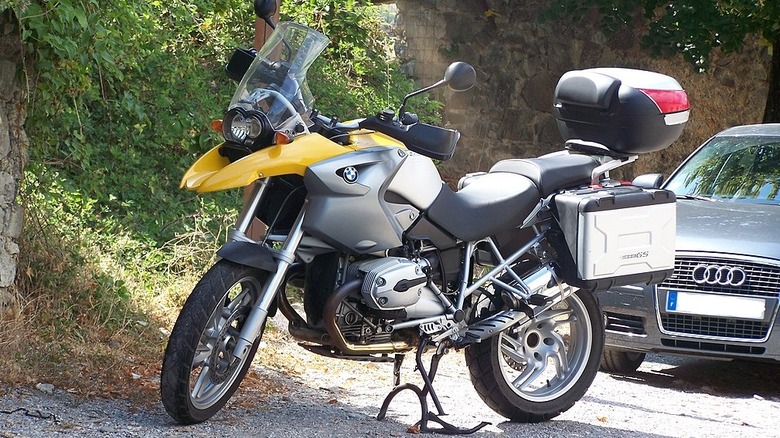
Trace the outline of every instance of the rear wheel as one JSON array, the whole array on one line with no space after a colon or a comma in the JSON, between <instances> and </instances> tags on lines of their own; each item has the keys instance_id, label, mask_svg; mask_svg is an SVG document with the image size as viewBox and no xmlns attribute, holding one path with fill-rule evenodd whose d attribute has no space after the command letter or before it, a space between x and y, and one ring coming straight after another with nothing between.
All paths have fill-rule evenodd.
<instances>
[{"instance_id":1,"label":"rear wheel","mask_svg":"<svg viewBox=\"0 0 780 438\"><path fill-rule=\"evenodd\" d=\"M605 348L602 354L600 367L603 371L620 374L629 374L635 372L645 359L646 353Z\"/></svg>"},{"instance_id":2,"label":"rear wheel","mask_svg":"<svg viewBox=\"0 0 780 438\"><path fill-rule=\"evenodd\" d=\"M595 298L589 292L579 291L562 302L539 315L532 321L521 326L516 325L482 343L467 347L465 357L475 389L486 404L497 412L513 421L524 422L536 422L548 420L567 410L584 395L596 375L604 342L603 324Z\"/></svg>"},{"instance_id":3,"label":"rear wheel","mask_svg":"<svg viewBox=\"0 0 780 438\"><path fill-rule=\"evenodd\" d=\"M232 353L243 325L250 311L259 298L266 274L256 269L223 260L213 266L198 283L184 305L171 333L165 352L161 374L161 396L164 407L170 416L179 423L190 424L205 421L221 409L236 390L248 369L260 342L260 335L244 359L237 359Z\"/></svg>"}]
</instances>

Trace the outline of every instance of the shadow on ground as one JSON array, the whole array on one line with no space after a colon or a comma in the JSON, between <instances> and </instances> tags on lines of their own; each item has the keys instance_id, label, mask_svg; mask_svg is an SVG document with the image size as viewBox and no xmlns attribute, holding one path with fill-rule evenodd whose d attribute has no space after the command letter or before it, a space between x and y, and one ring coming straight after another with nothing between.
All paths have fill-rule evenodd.
<instances>
[{"instance_id":1,"label":"shadow on ground","mask_svg":"<svg viewBox=\"0 0 780 438\"><path fill-rule=\"evenodd\" d=\"M648 355L647 359L637 372L624 375L612 374L615 379L638 382L660 388L673 388L681 390L734 397L751 397L758 396L768 399L780 400L780 363L755 362L740 360L720 360L688 357Z\"/></svg>"}]
</instances>

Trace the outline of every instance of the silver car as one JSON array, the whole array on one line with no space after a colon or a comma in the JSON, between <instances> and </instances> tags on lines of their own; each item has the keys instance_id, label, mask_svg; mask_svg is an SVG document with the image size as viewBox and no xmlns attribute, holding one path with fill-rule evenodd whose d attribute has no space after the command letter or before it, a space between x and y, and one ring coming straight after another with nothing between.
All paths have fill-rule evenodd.
<instances>
[{"instance_id":1,"label":"silver car","mask_svg":"<svg viewBox=\"0 0 780 438\"><path fill-rule=\"evenodd\" d=\"M780 296L780 123L734 127L718 133L690 155L665 183L661 184L661 174L639 176L633 183L647 187L664 187L677 195L677 236L674 275L657 286L639 285L620 287L597 294L606 320L607 337L601 368L611 372L632 372L641 364L647 352L780 361L780 330L778 326L778 304Z\"/></svg>"}]
</instances>

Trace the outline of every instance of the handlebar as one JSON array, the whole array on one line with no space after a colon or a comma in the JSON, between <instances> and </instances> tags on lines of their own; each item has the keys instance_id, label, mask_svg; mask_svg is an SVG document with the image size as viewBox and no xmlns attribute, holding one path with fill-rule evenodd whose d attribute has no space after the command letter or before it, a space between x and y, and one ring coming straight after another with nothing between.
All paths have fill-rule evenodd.
<instances>
[{"instance_id":1,"label":"handlebar","mask_svg":"<svg viewBox=\"0 0 780 438\"><path fill-rule=\"evenodd\" d=\"M333 129L348 131L356 130L360 128L359 124L365 119L361 119L347 123L340 122L335 118L330 118L320 114L317 114L314 116L315 122L320 122L324 128Z\"/></svg>"},{"instance_id":2,"label":"handlebar","mask_svg":"<svg viewBox=\"0 0 780 438\"><path fill-rule=\"evenodd\" d=\"M391 110L386 110L374 116L346 123L339 122L336 118L330 118L316 113L312 114L311 119L318 128L320 132L333 141L340 142L339 138L349 138L349 132L359 129L367 129L385 134L401 142L410 150L438 160L444 161L452 157L460 135L458 131L453 130L418 122L417 117L410 117L405 121L413 123L405 124L404 120L398 121Z\"/></svg>"}]
</instances>

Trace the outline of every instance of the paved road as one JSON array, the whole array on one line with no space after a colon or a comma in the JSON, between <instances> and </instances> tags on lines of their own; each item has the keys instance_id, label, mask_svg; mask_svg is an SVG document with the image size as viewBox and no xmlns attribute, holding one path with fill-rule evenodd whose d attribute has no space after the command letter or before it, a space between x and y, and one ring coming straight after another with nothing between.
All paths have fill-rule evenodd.
<instances>
[{"instance_id":1,"label":"paved road","mask_svg":"<svg viewBox=\"0 0 780 438\"><path fill-rule=\"evenodd\" d=\"M373 419L392 383L391 364L349 363L315 356L287 343L282 349L266 346L260 350L262 365L255 368L250 380L224 411L208 422L192 426L173 425L159 404L137 410L124 400L79 400L58 389L51 396L31 388L12 391L0 399L0 437L98 436L105 437L187 436L330 437L414 437L405 429L419 418L419 409L412 392L403 393L392 405L387 419L381 422ZM505 422L480 401L471 387L460 353L444 357L435 383L450 421L460 426L470 426L482 421L492 422L476 437L692 437L715 436L742 437L780 437L780 365L710 361L672 357L649 357L636 374L628 377L600 373L585 397L570 410L552 421L541 424L514 424ZM410 362L404 366L404 377L415 377Z\"/></svg>"}]
</instances>

